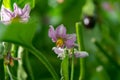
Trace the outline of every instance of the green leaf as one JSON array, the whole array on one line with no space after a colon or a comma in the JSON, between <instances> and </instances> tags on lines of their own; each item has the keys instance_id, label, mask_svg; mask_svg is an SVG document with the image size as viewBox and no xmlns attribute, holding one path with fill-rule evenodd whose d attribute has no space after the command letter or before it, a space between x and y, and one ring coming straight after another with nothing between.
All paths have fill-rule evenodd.
<instances>
[{"instance_id":1,"label":"green leaf","mask_svg":"<svg viewBox=\"0 0 120 80\"><path fill-rule=\"evenodd\" d=\"M10 42L8 41L18 43L22 45L27 45L27 46L31 44L32 43L32 39L36 30L36 24L32 22L31 23L25 24L18 23L14 23L10 25L6 26L2 24L0 24L0 31L1 29L0 34L0 40L6 41Z\"/></svg>"},{"instance_id":2,"label":"green leaf","mask_svg":"<svg viewBox=\"0 0 120 80\"><path fill-rule=\"evenodd\" d=\"M12 0L3 0L3 4L6 8L11 9L12 9L13 4L12 6L11 1Z\"/></svg>"},{"instance_id":3,"label":"green leaf","mask_svg":"<svg viewBox=\"0 0 120 80\"><path fill-rule=\"evenodd\" d=\"M35 0L16 0L16 2L19 6L24 7L25 4L28 3L30 4L31 9L35 7Z\"/></svg>"},{"instance_id":4,"label":"green leaf","mask_svg":"<svg viewBox=\"0 0 120 80\"><path fill-rule=\"evenodd\" d=\"M60 80L69 80L69 58L67 54L66 55L66 56L63 60L61 64L61 76L62 74L61 78L63 78Z\"/></svg>"},{"instance_id":5,"label":"green leaf","mask_svg":"<svg viewBox=\"0 0 120 80\"><path fill-rule=\"evenodd\" d=\"M38 58L38 60L42 62L52 75L54 79L54 80L58 80L58 76L55 71L54 69L45 56L40 52L32 46L32 41L34 34L36 30L36 24L32 22L31 23L25 24L18 23L14 23L10 25L6 26L2 24L0 24L0 31L1 29L0 34L0 41L4 41L11 42L21 45L24 47L34 55Z\"/></svg>"}]
</instances>

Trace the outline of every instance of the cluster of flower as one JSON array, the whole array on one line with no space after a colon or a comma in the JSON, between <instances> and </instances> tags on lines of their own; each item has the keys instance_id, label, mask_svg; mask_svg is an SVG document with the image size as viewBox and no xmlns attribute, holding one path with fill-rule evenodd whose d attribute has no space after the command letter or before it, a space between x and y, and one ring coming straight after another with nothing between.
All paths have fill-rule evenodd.
<instances>
[{"instance_id":1,"label":"cluster of flower","mask_svg":"<svg viewBox=\"0 0 120 80\"><path fill-rule=\"evenodd\" d=\"M52 41L56 43L56 47L51 48L54 50L54 51L58 56L59 57L62 59L64 59L66 51L68 51L69 55L71 56L72 53L73 55L74 54L76 58L80 58L81 57L82 58L88 56L88 53L84 51L79 51L75 48L77 45L76 43L75 45L76 38L76 34L66 34L66 29L63 24L59 26L55 29L57 30L54 30L54 27L50 25L49 34L48 32L49 37L53 40ZM74 50L73 53L72 52L71 50L73 49Z\"/></svg>"},{"instance_id":2,"label":"cluster of flower","mask_svg":"<svg viewBox=\"0 0 120 80\"><path fill-rule=\"evenodd\" d=\"M76 38L76 34L66 34L66 27L65 29L64 25L61 25L56 28L56 30L54 30L54 27L50 25L49 33L49 37L53 39L51 40L56 43L56 47L54 47L52 48L57 55L58 53L58 58L59 56L62 60L65 56L66 51L70 52L69 53L70 56L72 54L71 49L75 50L74 51L74 54L76 58L83 57L89 56L88 55L88 53L84 51L77 51L79 50L75 49L75 46L77 46L77 44L75 44ZM1 22L3 22L5 24L10 24L12 22L17 22L15 21L24 22L28 22L29 18L30 11L30 7L29 4L26 4L23 9L19 8L15 2L14 4L14 8L13 12L10 10L6 8L2 5L1 10Z\"/></svg>"}]
</instances>

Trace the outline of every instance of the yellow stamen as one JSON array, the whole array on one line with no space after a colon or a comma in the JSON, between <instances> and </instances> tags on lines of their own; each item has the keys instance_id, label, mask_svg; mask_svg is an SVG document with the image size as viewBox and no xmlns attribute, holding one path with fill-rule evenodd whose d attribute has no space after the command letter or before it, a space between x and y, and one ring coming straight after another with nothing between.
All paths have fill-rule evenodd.
<instances>
[{"instance_id":1,"label":"yellow stamen","mask_svg":"<svg viewBox=\"0 0 120 80\"><path fill-rule=\"evenodd\" d=\"M17 16L11 20L13 21L11 22L19 22L21 18L18 16Z\"/></svg>"},{"instance_id":2,"label":"yellow stamen","mask_svg":"<svg viewBox=\"0 0 120 80\"><path fill-rule=\"evenodd\" d=\"M64 43L63 39L61 38L59 38L56 42L57 47L62 47Z\"/></svg>"}]
</instances>

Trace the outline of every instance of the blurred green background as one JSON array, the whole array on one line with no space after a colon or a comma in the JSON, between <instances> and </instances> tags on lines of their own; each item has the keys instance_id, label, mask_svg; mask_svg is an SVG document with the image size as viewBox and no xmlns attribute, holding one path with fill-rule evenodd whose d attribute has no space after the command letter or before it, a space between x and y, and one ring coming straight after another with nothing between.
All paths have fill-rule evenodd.
<instances>
[{"instance_id":1,"label":"blurred green background","mask_svg":"<svg viewBox=\"0 0 120 80\"><path fill-rule=\"evenodd\" d=\"M91 41L93 38L97 40L101 46L115 62L119 65L120 65L120 1L118 0L94 0L94 3L96 10L95 14L97 18L96 19L96 23L94 28L90 29L89 29L85 27L83 32L85 48L89 53L89 57L86 58L86 80L120 80L120 67L116 67L112 61L108 59L108 57L104 55L104 53ZM31 11L31 16L34 16L34 18L37 18L38 24L38 31L37 31L33 41L34 46L46 55L48 59L54 67L58 74L60 74L60 66L61 60L57 58L57 55L52 51L52 47L55 46L55 45L48 36L48 32L49 26L50 24L56 27L61 24L63 24L66 26L68 34L69 33L75 33L75 23L81 21L82 9L85 4L86 0L36 0L35 8ZM52 78L50 74L46 68L33 56L29 54L29 58L31 63L31 66L33 67L34 77L35 75L35 80L52 80ZM78 80L79 72L79 61L77 58L75 61L75 69L74 80ZM29 78L28 76L28 80L30 80Z\"/></svg>"},{"instance_id":2,"label":"blurred green background","mask_svg":"<svg viewBox=\"0 0 120 80\"><path fill-rule=\"evenodd\" d=\"M120 1L118 0L95 0L93 1L95 8L95 12L93 16L93 17L97 17L95 19L95 24L94 28L87 28L84 26L83 36L84 38L85 49L88 53L89 51L89 55L86 59L86 79L84 80L120 80L120 31ZM30 16L31 16L31 20L35 20L38 27L35 35L33 41L33 45L44 54L53 66L59 75L60 77L60 65L61 61L57 56L52 50L52 49L55 45L48 36L48 33L49 25L54 25L52 26L56 27L61 24L65 24L64 25L67 29L67 33L75 33L75 23L83 20L84 19L80 17L84 14L82 14L82 9L86 2L86 0L36 0L35 5L35 6L32 10ZM39 62L34 55L30 54L28 54L28 59L30 60L30 64L32 68L33 73L35 80L53 80L52 76L42 63ZM79 72L79 59L75 59L75 65L74 80L78 80ZM27 57L23 56L23 65L27 74L28 75L27 80L31 80L30 74L31 74L28 70L26 66L27 62L25 58ZM91 41L94 39L101 45L99 47L97 44Z\"/></svg>"}]
</instances>

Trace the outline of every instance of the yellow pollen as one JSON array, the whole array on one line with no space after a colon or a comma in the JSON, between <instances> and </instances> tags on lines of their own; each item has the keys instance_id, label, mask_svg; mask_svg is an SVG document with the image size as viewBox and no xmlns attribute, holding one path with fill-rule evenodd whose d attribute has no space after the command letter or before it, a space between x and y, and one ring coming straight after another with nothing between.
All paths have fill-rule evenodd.
<instances>
[{"instance_id":1,"label":"yellow pollen","mask_svg":"<svg viewBox=\"0 0 120 80\"><path fill-rule=\"evenodd\" d=\"M63 39L59 38L56 43L57 47L62 47L64 43Z\"/></svg>"},{"instance_id":2,"label":"yellow pollen","mask_svg":"<svg viewBox=\"0 0 120 80\"><path fill-rule=\"evenodd\" d=\"M19 22L21 18L18 16L17 16L11 20L13 21L11 22Z\"/></svg>"}]
</instances>

